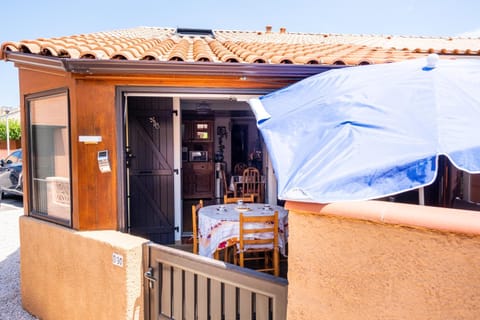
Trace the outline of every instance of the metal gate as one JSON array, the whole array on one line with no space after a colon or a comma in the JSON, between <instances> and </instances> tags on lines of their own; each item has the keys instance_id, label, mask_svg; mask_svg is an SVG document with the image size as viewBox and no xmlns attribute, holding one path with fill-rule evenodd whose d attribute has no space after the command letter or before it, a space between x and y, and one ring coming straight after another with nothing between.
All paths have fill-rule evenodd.
<instances>
[{"instance_id":1,"label":"metal gate","mask_svg":"<svg viewBox=\"0 0 480 320\"><path fill-rule=\"evenodd\" d=\"M211 320L222 319L229 320L244 319L267 320L286 320L287 296L288 283L286 279L273 276L237 266L158 244L149 243L144 246L144 272L145 319L160 319Z\"/></svg>"}]
</instances>

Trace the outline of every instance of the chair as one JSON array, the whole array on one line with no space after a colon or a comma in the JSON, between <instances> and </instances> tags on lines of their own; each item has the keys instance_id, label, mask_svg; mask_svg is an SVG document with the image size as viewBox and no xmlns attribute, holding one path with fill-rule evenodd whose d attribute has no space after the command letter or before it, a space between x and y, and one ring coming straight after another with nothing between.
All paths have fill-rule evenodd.
<instances>
[{"instance_id":1,"label":"chair","mask_svg":"<svg viewBox=\"0 0 480 320\"><path fill-rule=\"evenodd\" d=\"M260 196L260 173L258 169L254 167L248 167L243 171L242 186L242 191L241 193L243 197L248 196L253 194L257 202Z\"/></svg>"},{"instance_id":2,"label":"chair","mask_svg":"<svg viewBox=\"0 0 480 320\"><path fill-rule=\"evenodd\" d=\"M233 203L237 203L239 199L240 200L243 200L244 203L254 203L255 201L253 193L252 195L251 195L244 197L227 197L227 195L224 195L224 204Z\"/></svg>"},{"instance_id":3,"label":"chair","mask_svg":"<svg viewBox=\"0 0 480 320\"><path fill-rule=\"evenodd\" d=\"M233 246L237 244L238 243L238 239L234 238L235 239L229 239L226 244L224 250L223 249L224 262L234 262L230 258L230 256ZM253 203L254 201L254 197L253 195L246 197L229 197L226 195L224 195L224 204L235 203L237 203L239 199L240 200L241 200L245 203ZM216 251L214 257L215 259L219 259L220 255L220 251ZM234 250L232 254L235 254Z\"/></svg>"},{"instance_id":4,"label":"chair","mask_svg":"<svg viewBox=\"0 0 480 320\"><path fill-rule=\"evenodd\" d=\"M203 207L203 200L200 200L198 204L194 205L192 205L192 227L193 247L192 251L194 254L198 254L198 223L197 214L199 209Z\"/></svg>"},{"instance_id":5,"label":"chair","mask_svg":"<svg viewBox=\"0 0 480 320\"><path fill-rule=\"evenodd\" d=\"M235 261L240 267L245 267L245 261L263 260L263 264L254 266L250 263L248 267L252 267L258 271L265 272L269 272L279 277L280 271L278 232L278 211L274 211L274 215L250 216L246 216L240 213L239 240L238 250L235 256Z\"/></svg>"},{"instance_id":6,"label":"chair","mask_svg":"<svg viewBox=\"0 0 480 320\"><path fill-rule=\"evenodd\" d=\"M233 174L239 176L241 176L246 168L247 168L247 165L244 163L240 162L240 163L235 164L233 171Z\"/></svg>"}]
</instances>

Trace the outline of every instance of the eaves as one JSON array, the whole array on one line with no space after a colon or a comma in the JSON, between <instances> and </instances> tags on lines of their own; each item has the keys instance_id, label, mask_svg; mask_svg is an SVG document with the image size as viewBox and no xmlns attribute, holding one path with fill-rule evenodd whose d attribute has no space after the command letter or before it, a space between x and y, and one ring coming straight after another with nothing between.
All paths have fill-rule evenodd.
<instances>
[{"instance_id":1,"label":"eaves","mask_svg":"<svg viewBox=\"0 0 480 320\"><path fill-rule=\"evenodd\" d=\"M167 61L169 62L135 60L137 61L125 60L107 60L77 59L50 57L16 52L5 52L5 60L14 62L16 64L26 65L39 67L68 72L73 74L86 75L154 75L156 74L189 75L234 76L243 77L268 77L282 79L299 80L315 74L327 71L331 69L341 68L346 66L328 65L305 65L283 64L238 63L180 62Z\"/></svg>"}]
</instances>

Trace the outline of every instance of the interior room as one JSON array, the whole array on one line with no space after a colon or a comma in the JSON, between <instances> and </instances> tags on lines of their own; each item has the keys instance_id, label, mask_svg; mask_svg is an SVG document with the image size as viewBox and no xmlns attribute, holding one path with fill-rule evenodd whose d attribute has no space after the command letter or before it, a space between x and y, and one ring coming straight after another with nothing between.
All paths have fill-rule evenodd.
<instances>
[{"instance_id":1,"label":"interior room","mask_svg":"<svg viewBox=\"0 0 480 320\"><path fill-rule=\"evenodd\" d=\"M266 176L266 154L261 136L256 126L255 118L247 102L234 99L214 99L182 98L180 102L182 113L182 175L183 219L183 234L187 239L192 229L190 211L191 205L201 199L208 203L220 203L226 191L233 194L235 186L234 180L246 166L255 167L259 170L262 176ZM220 170L224 172L224 176L219 175Z\"/></svg>"}]
</instances>

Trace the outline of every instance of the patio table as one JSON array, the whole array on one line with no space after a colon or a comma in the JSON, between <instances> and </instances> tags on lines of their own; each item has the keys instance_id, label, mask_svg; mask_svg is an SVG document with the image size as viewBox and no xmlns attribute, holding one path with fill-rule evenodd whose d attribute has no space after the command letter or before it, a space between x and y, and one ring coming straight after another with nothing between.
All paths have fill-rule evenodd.
<instances>
[{"instance_id":1,"label":"patio table","mask_svg":"<svg viewBox=\"0 0 480 320\"><path fill-rule=\"evenodd\" d=\"M288 211L281 206L270 206L260 203L244 203L241 208L236 204L227 204L206 206L200 209L198 213L199 243L199 255L213 258L215 251L224 248L229 240L239 238L239 217L241 211L246 215L273 215L275 211L278 211L279 219L279 246L281 254L285 256L285 248L288 238Z\"/></svg>"}]
</instances>

